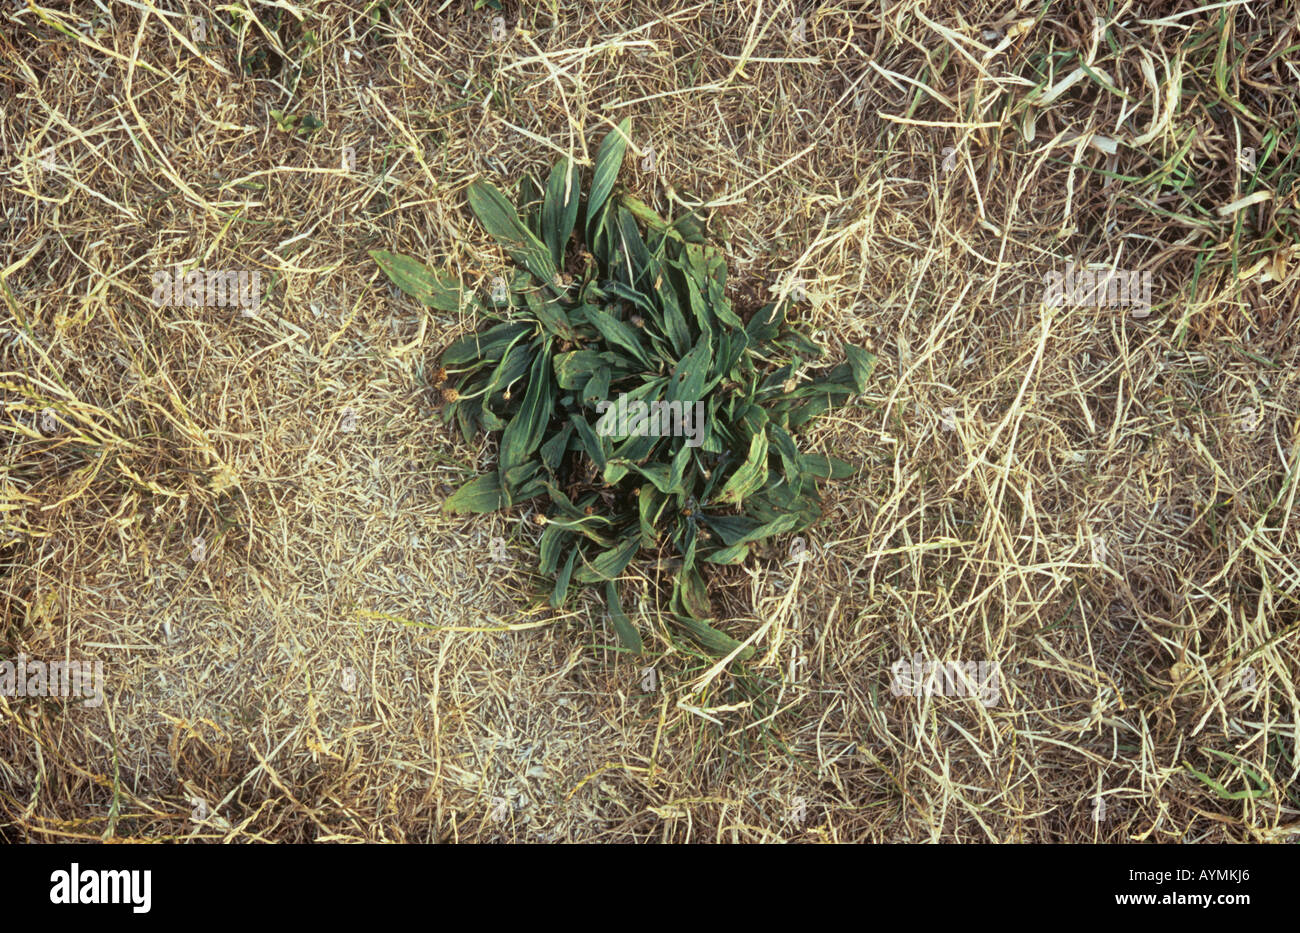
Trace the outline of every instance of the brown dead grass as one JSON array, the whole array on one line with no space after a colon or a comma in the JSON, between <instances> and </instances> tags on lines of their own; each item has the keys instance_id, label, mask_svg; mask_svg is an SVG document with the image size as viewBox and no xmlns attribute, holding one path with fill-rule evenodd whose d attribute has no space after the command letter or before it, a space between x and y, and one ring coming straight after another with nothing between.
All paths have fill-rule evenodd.
<instances>
[{"instance_id":1,"label":"brown dead grass","mask_svg":"<svg viewBox=\"0 0 1300 933\"><path fill-rule=\"evenodd\" d=\"M243 26L190 39L191 4L5 8L0 72L3 509L0 573L5 658L102 658L109 686L104 706L0 697L0 836L14 840L437 841L1278 841L1300 835L1296 682L1300 575L1300 387L1297 383L1296 21L1264 3L1204 11L1184 2L1127 7L1096 34L1090 8L925 3L661 5L506 4L506 40L491 39L492 11L388 2L375 22L351 4L250 6ZM441 346L475 322L420 308L386 285L366 249L409 251L484 289L503 264L463 207L465 183L482 174L505 186L585 144L631 114L634 146L620 180L666 211L675 200L706 204L743 303L802 284L802 318L835 356L851 341L881 356L871 394L818 426L813 445L862 462L856 479L833 484L806 563L789 563L784 542L715 582L732 633L756 637L757 661L721 669L641 605L648 655L624 657L594 601L555 616L535 608L535 534L524 511L472 520L441 515L444 495L493 454L490 440L471 448L442 426L429 370ZM153 306L150 275L176 262L262 271L267 296L257 313ZM1153 273L1153 312L1044 306L1043 275L1073 259ZM1003 702L987 710L969 698L892 696L889 665L914 654L1001 663ZM309 139L279 129L271 109L322 120ZM1260 153L1256 180L1235 164L1247 146ZM1079 63L1099 74L1053 95ZM48 437L36 425L48 406L60 426ZM1272 198L1220 213L1255 190Z\"/></svg>"}]
</instances>

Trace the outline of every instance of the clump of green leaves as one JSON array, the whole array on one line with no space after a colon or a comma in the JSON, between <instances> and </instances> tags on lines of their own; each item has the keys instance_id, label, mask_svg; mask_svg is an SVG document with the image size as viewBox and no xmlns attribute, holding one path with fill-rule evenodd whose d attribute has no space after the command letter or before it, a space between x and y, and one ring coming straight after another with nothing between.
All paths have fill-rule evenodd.
<instances>
[{"instance_id":1,"label":"clump of green leaves","mask_svg":"<svg viewBox=\"0 0 1300 933\"><path fill-rule=\"evenodd\" d=\"M527 176L520 184L520 210L491 184L478 180L468 188L469 207L517 267L483 299L412 258L375 250L372 255L394 283L425 305L451 313L469 307L483 322L477 331L454 342L441 357L447 419L455 419L467 441L480 431L501 432L497 467L460 487L443 505L448 511L486 513L540 498L540 570L554 581L550 604L561 607L573 586L603 586L612 622L625 648L640 651L641 637L622 609L616 580L642 554L672 589L667 611L710 651L729 653L738 643L716 628L705 581L706 564L740 564L766 538L807 528L821 516L817 479L849 477L854 469L843 460L800 452L794 437L813 418L865 391L875 358L863 349L846 345L846 362L805 378L805 359L822 356L820 348L786 322L787 301L769 303L742 321L724 293L726 266L721 254L706 243L702 222L690 213L669 221L615 185L630 130L627 119L601 143L585 199L576 166L566 159L554 167L543 191ZM703 403L704 423L693 437L644 434L597 411L622 395L631 403Z\"/></svg>"}]
</instances>

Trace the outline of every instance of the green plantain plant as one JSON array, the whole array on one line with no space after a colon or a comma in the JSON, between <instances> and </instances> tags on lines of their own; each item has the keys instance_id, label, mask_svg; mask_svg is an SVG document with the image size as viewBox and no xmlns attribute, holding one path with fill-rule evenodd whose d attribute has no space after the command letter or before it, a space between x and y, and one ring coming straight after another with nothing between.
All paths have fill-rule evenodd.
<instances>
[{"instance_id":1,"label":"green plantain plant","mask_svg":"<svg viewBox=\"0 0 1300 933\"><path fill-rule=\"evenodd\" d=\"M508 281L500 278L486 301L413 258L372 250L372 256L396 286L426 305L449 313L469 308L482 321L477 331L453 342L442 355L439 375L449 423L454 418L468 443L478 431L501 432L496 468L470 481L445 500L447 512L487 513L539 498L540 572L555 579L549 603L558 609L573 586L603 586L612 623L624 647L639 653L642 638L622 608L616 581L640 553L652 554L669 598L667 612L711 652L727 654L739 644L716 627L705 581L705 564L738 565L763 539L808 528L821 516L817 479L848 477L854 469L842 459L800 452L794 437L813 418L865 391L875 357L861 348L845 345L847 361L807 378L799 373L805 357L821 357L822 349L786 322L787 300L769 303L742 321L724 293L726 265L720 252L707 244L701 219L690 212L671 222L616 185L631 125L626 119L601 142L585 200L576 166L567 158L555 166L543 191L527 176L520 184L521 211L488 182L476 181L468 188L468 206L517 267Z\"/></svg>"}]
</instances>

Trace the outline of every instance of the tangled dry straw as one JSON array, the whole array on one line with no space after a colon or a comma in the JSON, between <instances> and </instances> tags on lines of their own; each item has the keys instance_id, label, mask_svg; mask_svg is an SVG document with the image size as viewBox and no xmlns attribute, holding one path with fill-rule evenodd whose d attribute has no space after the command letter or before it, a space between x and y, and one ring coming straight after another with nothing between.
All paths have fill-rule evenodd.
<instances>
[{"instance_id":1,"label":"tangled dry straw","mask_svg":"<svg viewBox=\"0 0 1300 933\"><path fill-rule=\"evenodd\" d=\"M0 696L0 837L10 840L437 841L1286 841L1300 833L1297 654L1300 631L1300 387L1297 383L1297 19L1280 5L948 3L506 3L500 13L468 4L233 3L223 25L200 3L7 4L0 16L0 347L3 658L102 658L107 679L104 705ZM827 515L793 563L786 543L712 579L728 632L757 646L752 662L722 666L655 620L649 581L629 578L648 655L630 660L590 601L553 616L535 599L535 529L526 511L469 520L440 513L445 494L494 456L443 427L430 360L474 321L420 307L387 286L366 250L416 254L484 290L505 263L464 209L465 186L479 176L504 186L568 153L589 167L589 141L629 114L637 129L621 180L656 209L701 203L725 249L738 303L802 287L799 320L835 355L852 343L880 356L869 394L819 423L810 448L860 463L856 477L827 487ZM1000 664L1001 703L894 694L890 665L915 657ZM264 291L258 308L156 306L151 276L180 262L190 269L259 271ZM1044 276L1074 263L1151 273L1151 308L1044 304Z\"/></svg>"}]
</instances>

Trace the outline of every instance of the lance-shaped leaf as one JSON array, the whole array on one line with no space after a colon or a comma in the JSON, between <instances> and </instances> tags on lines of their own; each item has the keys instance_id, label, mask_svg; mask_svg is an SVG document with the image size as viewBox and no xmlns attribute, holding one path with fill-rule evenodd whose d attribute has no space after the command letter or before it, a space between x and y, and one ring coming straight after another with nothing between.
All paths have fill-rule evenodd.
<instances>
[{"instance_id":1,"label":"lance-shaped leaf","mask_svg":"<svg viewBox=\"0 0 1300 933\"><path fill-rule=\"evenodd\" d=\"M619 239L624 253L630 264L628 284L635 287L642 287L646 284L645 277L648 272L653 272L651 257L633 215L628 211L620 208L616 212ZM654 279L652 274L650 280Z\"/></svg>"},{"instance_id":2,"label":"lance-shaped leaf","mask_svg":"<svg viewBox=\"0 0 1300 933\"><path fill-rule=\"evenodd\" d=\"M805 454L800 456L803 468L808 473L821 478L842 479L853 476L855 472L854 466L848 462L838 458L815 454Z\"/></svg>"},{"instance_id":3,"label":"lance-shaped leaf","mask_svg":"<svg viewBox=\"0 0 1300 933\"><path fill-rule=\"evenodd\" d=\"M504 430L500 444L499 469L504 477L511 469L524 463L539 446L552 413L554 400L551 384L551 364L548 340L534 359L529 376L529 382L521 408Z\"/></svg>"},{"instance_id":4,"label":"lance-shaped leaf","mask_svg":"<svg viewBox=\"0 0 1300 933\"><path fill-rule=\"evenodd\" d=\"M590 379L582 391L581 401L584 406L596 407L600 402L609 400L610 388L610 371L608 367L601 365Z\"/></svg>"},{"instance_id":5,"label":"lance-shaped leaf","mask_svg":"<svg viewBox=\"0 0 1300 933\"><path fill-rule=\"evenodd\" d=\"M682 555L681 572L688 572L694 569L697 544L699 538L697 525L688 521L678 522L678 534L674 537L678 552Z\"/></svg>"},{"instance_id":6,"label":"lance-shaped leaf","mask_svg":"<svg viewBox=\"0 0 1300 933\"><path fill-rule=\"evenodd\" d=\"M569 158L564 158L554 167L548 181L542 215L542 233L557 267L563 265L565 247L573 230L579 209L581 192L578 171Z\"/></svg>"},{"instance_id":7,"label":"lance-shaped leaf","mask_svg":"<svg viewBox=\"0 0 1300 933\"><path fill-rule=\"evenodd\" d=\"M723 565L733 565L742 563L749 553L750 547L746 544L739 544L717 550L702 558L707 562Z\"/></svg>"},{"instance_id":8,"label":"lance-shaped leaf","mask_svg":"<svg viewBox=\"0 0 1300 933\"><path fill-rule=\"evenodd\" d=\"M579 547L575 546L569 555L564 565L557 576L550 601L550 605L554 608L559 608L563 603L566 597L576 560L579 554Z\"/></svg>"},{"instance_id":9,"label":"lance-shaped leaf","mask_svg":"<svg viewBox=\"0 0 1300 933\"><path fill-rule=\"evenodd\" d=\"M514 260L524 266L556 294L561 295L565 290L558 282L558 270L547 246L522 222L514 208L500 191L488 182L479 180L470 184L467 194L470 207L488 232Z\"/></svg>"},{"instance_id":10,"label":"lance-shaped leaf","mask_svg":"<svg viewBox=\"0 0 1300 933\"><path fill-rule=\"evenodd\" d=\"M612 520L604 516L592 515L577 519L551 518L547 527L554 525L564 530L578 532L604 548L613 547L613 541L599 533L595 528L613 524Z\"/></svg>"},{"instance_id":11,"label":"lance-shaped leaf","mask_svg":"<svg viewBox=\"0 0 1300 933\"><path fill-rule=\"evenodd\" d=\"M609 465L614 465L637 472L648 480L661 492L666 494L670 492L670 467L662 464L650 464L642 466L630 460L622 458L614 458L609 461Z\"/></svg>"},{"instance_id":12,"label":"lance-shaped leaf","mask_svg":"<svg viewBox=\"0 0 1300 933\"><path fill-rule=\"evenodd\" d=\"M768 441L764 430L753 435L746 459L729 478L716 500L719 505L739 505L746 497L762 488L767 481L768 475L767 459L768 455Z\"/></svg>"},{"instance_id":13,"label":"lance-shaped leaf","mask_svg":"<svg viewBox=\"0 0 1300 933\"><path fill-rule=\"evenodd\" d=\"M845 349L853 380L858 393L865 393L876 359L875 355L854 345L846 344Z\"/></svg>"},{"instance_id":14,"label":"lance-shaped leaf","mask_svg":"<svg viewBox=\"0 0 1300 933\"><path fill-rule=\"evenodd\" d=\"M484 402L494 394L509 388L528 371L535 358L538 348L537 344L517 342L508 349L493 371L484 389Z\"/></svg>"},{"instance_id":15,"label":"lance-shaped leaf","mask_svg":"<svg viewBox=\"0 0 1300 933\"><path fill-rule=\"evenodd\" d=\"M519 181L519 209L522 219L526 225L536 236L541 237L541 209L543 195L535 180L531 174L525 174Z\"/></svg>"},{"instance_id":16,"label":"lance-shaped leaf","mask_svg":"<svg viewBox=\"0 0 1300 933\"><path fill-rule=\"evenodd\" d=\"M630 131L630 118L625 118L619 123L617 128L606 135L597 153L592 181L587 206L587 213L589 228L593 219L601 210L612 191L620 170Z\"/></svg>"},{"instance_id":17,"label":"lance-shaped leaf","mask_svg":"<svg viewBox=\"0 0 1300 933\"><path fill-rule=\"evenodd\" d=\"M515 342L520 336L536 329L536 325L519 322L509 322L495 325L482 332L467 335L452 343L442 354L442 366L454 367L477 361L498 361L509 346Z\"/></svg>"},{"instance_id":18,"label":"lance-shaped leaf","mask_svg":"<svg viewBox=\"0 0 1300 933\"><path fill-rule=\"evenodd\" d=\"M560 430L543 443L541 450L542 461L548 470L553 473L558 470L575 429L573 424L569 423L564 425Z\"/></svg>"},{"instance_id":19,"label":"lance-shaped leaf","mask_svg":"<svg viewBox=\"0 0 1300 933\"><path fill-rule=\"evenodd\" d=\"M608 312L593 306L585 306L584 310L588 319L599 331L606 341L627 350L649 369L653 368L635 330L612 316Z\"/></svg>"},{"instance_id":20,"label":"lance-shaped leaf","mask_svg":"<svg viewBox=\"0 0 1300 933\"><path fill-rule=\"evenodd\" d=\"M586 584L615 579L628 565L639 547L639 534L635 534L612 548L603 551L590 561L583 557L583 565L575 573L575 582Z\"/></svg>"},{"instance_id":21,"label":"lance-shaped leaf","mask_svg":"<svg viewBox=\"0 0 1300 933\"><path fill-rule=\"evenodd\" d=\"M620 601L616 584L612 580L605 583L606 599L611 621L623 646L635 654L640 654L643 648L642 639L623 609Z\"/></svg>"},{"instance_id":22,"label":"lance-shaped leaf","mask_svg":"<svg viewBox=\"0 0 1300 933\"><path fill-rule=\"evenodd\" d=\"M762 526L761 521L742 515L715 515L705 512L700 516L707 526L722 539L725 544L732 545L743 543L746 536Z\"/></svg>"},{"instance_id":23,"label":"lance-shaped leaf","mask_svg":"<svg viewBox=\"0 0 1300 933\"><path fill-rule=\"evenodd\" d=\"M537 318L548 332L565 340L574 341L577 337L560 302L555 299L548 300L533 289L525 293L525 299L530 313Z\"/></svg>"},{"instance_id":24,"label":"lance-shaped leaf","mask_svg":"<svg viewBox=\"0 0 1300 933\"><path fill-rule=\"evenodd\" d=\"M539 568L541 573L548 576L555 573L563 547L572 540L572 533L553 524L548 524L544 530L539 545Z\"/></svg>"},{"instance_id":25,"label":"lance-shaped leaf","mask_svg":"<svg viewBox=\"0 0 1300 933\"><path fill-rule=\"evenodd\" d=\"M689 469L693 448L683 443L674 457L672 463L667 488L663 491L669 494L676 494L683 497L688 491L686 481L689 476Z\"/></svg>"},{"instance_id":26,"label":"lance-shaped leaf","mask_svg":"<svg viewBox=\"0 0 1300 933\"><path fill-rule=\"evenodd\" d=\"M766 488L748 499L745 504L746 514L764 523L765 534L779 534L807 527L820 517L821 509L818 497L806 489L800 493L796 493L782 481Z\"/></svg>"},{"instance_id":27,"label":"lance-shaped leaf","mask_svg":"<svg viewBox=\"0 0 1300 933\"><path fill-rule=\"evenodd\" d=\"M692 350L678 362L670 378L667 391L667 401L693 402L702 400L705 386L708 380L710 366L712 359L712 344L710 332L705 330Z\"/></svg>"},{"instance_id":28,"label":"lance-shaped leaf","mask_svg":"<svg viewBox=\"0 0 1300 933\"><path fill-rule=\"evenodd\" d=\"M641 545L646 548L654 548L657 538L654 526L667 500L667 496L657 490L653 484L646 484L640 487L638 499L639 523L641 534Z\"/></svg>"},{"instance_id":29,"label":"lance-shaped leaf","mask_svg":"<svg viewBox=\"0 0 1300 933\"><path fill-rule=\"evenodd\" d=\"M725 656L735 650L741 643L710 625L705 621L683 614L675 614L675 619L703 646L716 656ZM738 653L737 658L741 660L748 660L754 653L754 646L747 646Z\"/></svg>"},{"instance_id":30,"label":"lance-shaped leaf","mask_svg":"<svg viewBox=\"0 0 1300 933\"><path fill-rule=\"evenodd\" d=\"M570 422L576 430L582 448L600 471L604 471L606 466L609 451L608 436L599 436L581 415L576 413L570 415Z\"/></svg>"},{"instance_id":31,"label":"lance-shaped leaf","mask_svg":"<svg viewBox=\"0 0 1300 933\"><path fill-rule=\"evenodd\" d=\"M657 235L669 237L680 242L704 243L704 227L699 218L689 212L673 222L668 222L642 201L629 194L622 194L618 201L639 220L646 224L647 228Z\"/></svg>"},{"instance_id":32,"label":"lance-shaped leaf","mask_svg":"<svg viewBox=\"0 0 1300 933\"><path fill-rule=\"evenodd\" d=\"M673 351L678 358L690 348L691 344L690 328L683 313L679 299L666 274L657 291L657 295L663 310L663 323L665 332L671 342Z\"/></svg>"},{"instance_id":33,"label":"lance-shaped leaf","mask_svg":"<svg viewBox=\"0 0 1300 933\"><path fill-rule=\"evenodd\" d=\"M752 344L756 347L761 347L778 335L785 323L785 312L786 304L781 302L767 304L755 312L746 328L746 332Z\"/></svg>"},{"instance_id":34,"label":"lance-shaped leaf","mask_svg":"<svg viewBox=\"0 0 1300 933\"><path fill-rule=\"evenodd\" d=\"M676 594L679 599L680 607L689 615L698 619L707 619L713 617L713 612L706 588L700 573L694 569L680 574L676 580Z\"/></svg>"},{"instance_id":35,"label":"lance-shaped leaf","mask_svg":"<svg viewBox=\"0 0 1300 933\"><path fill-rule=\"evenodd\" d=\"M370 254L391 281L404 292L427 306L440 310L451 312L459 311L464 297L460 282L454 275L436 273L425 265L412 257L395 254L382 250L371 250Z\"/></svg>"},{"instance_id":36,"label":"lance-shaped leaf","mask_svg":"<svg viewBox=\"0 0 1300 933\"><path fill-rule=\"evenodd\" d=\"M475 435L478 422L476 412L469 405L461 403L455 403L448 407L448 419L454 417L466 443L471 443Z\"/></svg>"},{"instance_id":37,"label":"lance-shaped leaf","mask_svg":"<svg viewBox=\"0 0 1300 933\"><path fill-rule=\"evenodd\" d=\"M589 381L603 362L601 356L597 351L586 349L557 354L554 358L554 370L557 381L562 389L580 389Z\"/></svg>"},{"instance_id":38,"label":"lance-shaped leaf","mask_svg":"<svg viewBox=\"0 0 1300 933\"><path fill-rule=\"evenodd\" d=\"M640 310L654 317L658 312L650 298L637 289L625 283L615 280L606 282L603 291L608 295L612 295L628 301Z\"/></svg>"}]
</instances>

